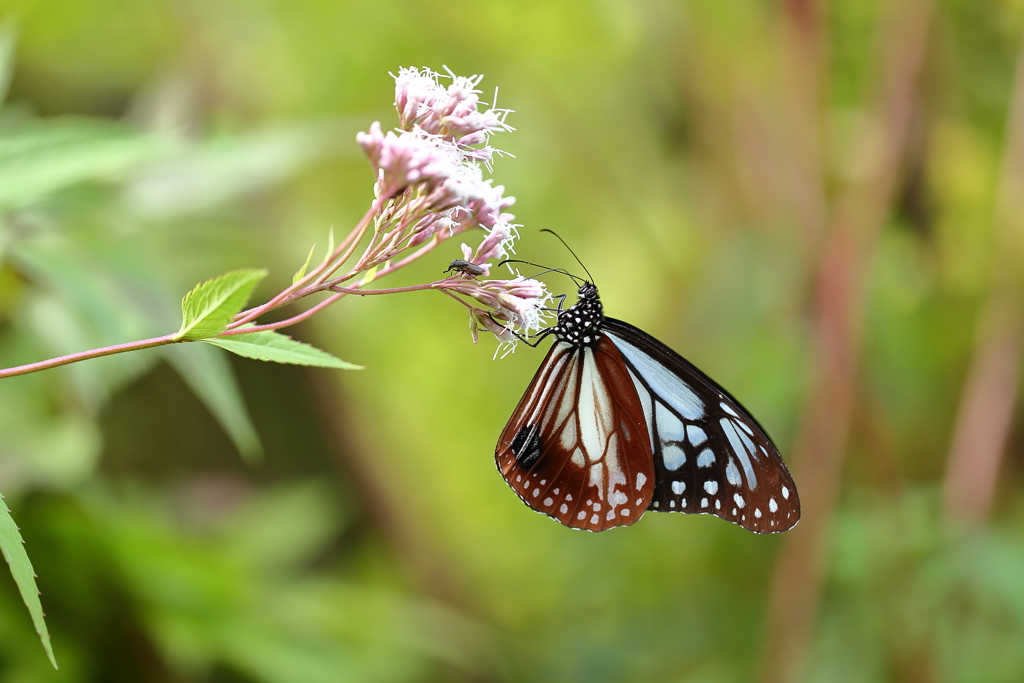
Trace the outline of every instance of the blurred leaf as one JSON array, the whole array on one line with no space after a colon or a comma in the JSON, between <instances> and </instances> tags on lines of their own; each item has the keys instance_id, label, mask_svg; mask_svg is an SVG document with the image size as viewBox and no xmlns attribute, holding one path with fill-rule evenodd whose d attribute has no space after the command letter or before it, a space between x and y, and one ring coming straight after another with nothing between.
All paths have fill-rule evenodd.
<instances>
[{"instance_id":1,"label":"blurred leaf","mask_svg":"<svg viewBox=\"0 0 1024 683\"><path fill-rule=\"evenodd\" d=\"M0 107L6 98L14 68L14 51L16 40L15 31L13 27L13 22L6 20L0 23Z\"/></svg>"},{"instance_id":2,"label":"blurred leaf","mask_svg":"<svg viewBox=\"0 0 1024 683\"><path fill-rule=\"evenodd\" d=\"M335 123L314 123L238 135L197 145L175 158L149 167L139 174L128 187L126 198L130 207L143 214L165 218L186 213L207 211L239 196L278 182L290 176L313 159L333 154L352 145L340 146L339 140L349 140L348 136L339 136L339 131L349 128Z\"/></svg>"},{"instance_id":3,"label":"blurred leaf","mask_svg":"<svg viewBox=\"0 0 1024 683\"><path fill-rule=\"evenodd\" d=\"M54 668L58 668L52 649L35 579L35 573L24 547L24 542L16 525L1 495L0 496L0 549L9 565L20 593L28 609L47 655Z\"/></svg>"},{"instance_id":4,"label":"blurred leaf","mask_svg":"<svg viewBox=\"0 0 1024 683\"><path fill-rule=\"evenodd\" d=\"M310 250L306 260L301 268L297 271L293 277L292 283L294 284L300 281L305 275L306 270L309 264L315 249L316 244L314 243Z\"/></svg>"},{"instance_id":5,"label":"blurred leaf","mask_svg":"<svg viewBox=\"0 0 1024 683\"><path fill-rule=\"evenodd\" d=\"M273 362L310 366L352 370L363 369L362 366L349 363L313 346L297 341L285 335L272 331L267 330L251 333L201 340L216 345L244 357Z\"/></svg>"},{"instance_id":6,"label":"blurred leaf","mask_svg":"<svg viewBox=\"0 0 1024 683\"><path fill-rule=\"evenodd\" d=\"M40 358L50 355L63 355L133 338L129 336L111 340L109 332L117 326L110 320L110 326L98 330L91 319L85 318L88 311L75 307L74 303L59 297L39 292L33 292L25 298L30 305L23 311L40 344L37 352ZM147 353L134 352L112 355L70 365L63 370L79 399L91 409L96 410L103 406L116 391L151 368L157 356ZM113 304L114 300L107 298L103 302Z\"/></svg>"},{"instance_id":7,"label":"blurred leaf","mask_svg":"<svg viewBox=\"0 0 1024 683\"><path fill-rule=\"evenodd\" d=\"M210 411L228 435L244 459L250 462L262 456L262 446L245 404L240 388L227 360L222 354L202 345L192 344L163 346L160 351L182 378Z\"/></svg>"},{"instance_id":8,"label":"blurred leaf","mask_svg":"<svg viewBox=\"0 0 1024 683\"><path fill-rule=\"evenodd\" d=\"M337 488L324 480L292 482L249 497L234 509L224 525L224 548L265 571L276 572L292 571L313 559L341 530L348 521L344 501L339 501Z\"/></svg>"},{"instance_id":9,"label":"blurred leaf","mask_svg":"<svg viewBox=\"0 0 1024 683\"><path fill-rule=\"evenodd\" d=\"M170 137L138 132L127 126L83 118L66 117L57 119L31 120L4 126L0 133L0 175L4 180L0 185L0 208L21 208L31 205L51 193L86 180L115 179L144 164L167 155L175 146Z\"/></svg>"},{"instance_id":10,"label":"blurred leaf","mask_svg":"<svg viewBox=\"0 0 1024 683\"><path fill-rule=\"evenodd\" d=\"M215 336L223 331L231 320L242 308L248 300L254 288L267 274L265 270L245 269L227 273L199 284L182 299L182 327L174 338L194 340Z\"/></svg>"},{"instance_id":11,"label":"blurred leaf","mask_svg":"<svg viewBox=\"0 0 1024 683\"><path fill-rule=\"evenodd\" d=\"M38 346L33 360L38 360L42 354L60 355L156 335L174 322L167 317L172 306L164 290L154 290L153 278L131 270L133 255L120 253L119 247L102 243L94 244L92 238L70 228L61 233L44 233L12 243L11 259L21 273L28 275L33 286L27 289L16 315L22 317L35 335ZM157 356L147 353L119 354L69 366L64 370L79 397L90 409L97 410L119 389L151 367Z\"/></svg>"}]
</instances>

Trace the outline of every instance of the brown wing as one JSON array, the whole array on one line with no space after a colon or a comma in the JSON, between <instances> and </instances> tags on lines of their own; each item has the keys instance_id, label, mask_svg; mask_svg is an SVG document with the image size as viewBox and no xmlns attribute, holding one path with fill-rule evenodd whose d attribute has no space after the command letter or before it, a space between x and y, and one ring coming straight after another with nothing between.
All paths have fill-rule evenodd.
<instances>
[{"instance_id":1,"label":"brown wing","mask_svg":"<svg viewBox=\"0 0 1024 683\"><path fill-rule=\"evenodd\" d=\"M636 522L648 508L654 491L654 464L644 409L618 348L604 335L596 346L579 348L564 342L555 342L502 433L496 447L496 464L506 481L529 507L573 528L599 531Z\"/></svg>"}]
</instances>

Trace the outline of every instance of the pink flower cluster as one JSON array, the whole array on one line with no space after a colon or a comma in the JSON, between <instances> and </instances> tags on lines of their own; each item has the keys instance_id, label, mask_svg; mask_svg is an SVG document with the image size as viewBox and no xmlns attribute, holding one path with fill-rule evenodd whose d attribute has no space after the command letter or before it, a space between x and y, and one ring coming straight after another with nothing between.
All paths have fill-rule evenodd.
<instances>
[{"instance_id":1,"label":"pink flower cluster","mask_svg":"<svg viewBox=\"0 0 1024 683\"><path fill-rule=\"evenodd\" d=\"M399 128L385 133L377 122L357 137L377 175L376 195L387 202L375 218L373 240L357 266L366 270L391 259L409 248L431 249L440 242L478 227L486 233L476 250L462 244L464 259L489 273L488 260L508 257L517 234L514 216L506 211L515 201L504 195L504 187L484 179L482 165L490 169L490 162L500 151L488 145L492 133L514 130L504 121L510 110L491 108L482 111L477 87L482 77L443 76L428 69L402 68L395 77L395 103L399 116ZM473 329L480 327L493 331L502 341L515 341L514 329L525 335L540 328L544 302L550 297L541 283L519 277L512 280L480 281L459 276L446 279L444 288L476 300L491 310L470 307ZM452 79L447 88L441 85L440 78Z\"/></svg>"}]
</instances>

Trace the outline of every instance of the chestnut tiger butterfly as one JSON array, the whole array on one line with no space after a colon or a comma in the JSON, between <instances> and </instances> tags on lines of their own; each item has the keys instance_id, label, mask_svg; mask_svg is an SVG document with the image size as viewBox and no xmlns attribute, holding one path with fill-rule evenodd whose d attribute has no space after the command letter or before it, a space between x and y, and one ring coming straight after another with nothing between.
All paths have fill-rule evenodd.
<instances>
[{"instance_id":1,"label":"chestnut tiger butterfly","mask_svg":"<svg viewBox=\"0 0 1024 683\"><path fill-rule=\"evenodd\" d=\"M556 340L499 437L495 458L499 472L527 506L571 528L598 531L634 524L647 510L715 515L755 533L777 533L794 527L801 516L796 486L776 447L756 420L727 391L663 343L628 323L604 316L596 285L570 275L580 283L577 303L566 309L558 308L557 324L524 341L534 347L551 334Z\"/></svg>"}]
</instances>

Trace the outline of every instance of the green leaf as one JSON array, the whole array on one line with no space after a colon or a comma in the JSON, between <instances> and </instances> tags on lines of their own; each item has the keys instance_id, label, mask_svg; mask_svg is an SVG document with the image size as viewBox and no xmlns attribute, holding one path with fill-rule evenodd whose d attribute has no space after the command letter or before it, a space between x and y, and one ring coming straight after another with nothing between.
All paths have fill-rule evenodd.
<instances>
[{"instance_id":1,"label":"green leaf","mask_svg":"<svg viewBox=\"0 0 1024 683\"><path fill-rule=\"evenodd\" d=\"M260 331L251 333L201 340L220 347L244 357L272 362L331 368L355 370L363 367L349 363L313 346L296 341L285 335L272 331Z\"/></svg>"},{"instance_id":2,"label":"green leaf","mask_svg":"<svg viewBox=\"0 0 1024 683\"><path fill-rule=\"evenodd\" d=\"M27 607L48 657L54 668L58 668L56 663L44 617L32 565L24 548L24 542L7 506L0 494L0 549L10 568L23 600Z\"/></svg>"},{"instance_id":3,"label":"green leaf","mask_svg":"<svg viewBox=\"0 0 1024 683\"><path fill-rule=\"evenodd\" d=\"M256 285L266 274L265 270L245 269L227 273L198 285L183 298L182 305L183 324L174 339L200 340L215 336L223 332L235 314L241 311Z\"/></svg>"},{"instance_id":4,"label":"green leaf","mask_svg":"<svg viewBox=\"0 0 1024 683\"><path fill-rule=\"evenodd\" d=\"M301 280L305 275L306 270L309 264L315 249L316 244L314 243L310 250L306 260L302 267L297 271L293 277L292 284L295 284Z\"/></svg>"}]
</instances>

